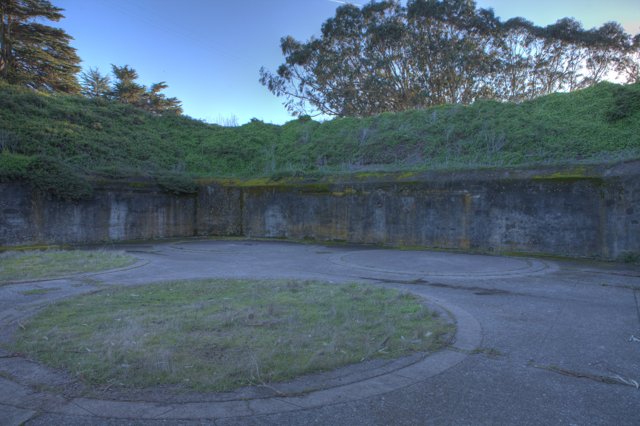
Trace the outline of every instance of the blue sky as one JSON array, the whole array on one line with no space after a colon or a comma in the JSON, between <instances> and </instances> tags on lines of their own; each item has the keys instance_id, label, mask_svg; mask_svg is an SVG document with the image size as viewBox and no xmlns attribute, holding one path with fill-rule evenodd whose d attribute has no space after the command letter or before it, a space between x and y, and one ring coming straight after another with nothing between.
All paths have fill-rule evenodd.
<instances>
[{"instance_id":1,"label":"blue sky","mask_svg":"<svg viewBox=\"0 0 640 426\"><path fill-rule=\"evenodd\" d=\"M274 71L283 60L279 47L279 39L287 34L303 41L318 33L323 22L334 14L340 2L330 0L162 0L52 0L53 4L64 9L66 18L57 24L74 37L73 44L83 61L82 67L97 67L104 73L111 70L110 64L129 65L138 71L141 83L148 85L165 80L169 86L165 93L179 98L187 115L210 122L215 122L235 116L240 124L255 118L279 124L291 119L281 102L258 82L258 71L262 65ZM504 19L519 15L543 26L567 15L576 18L588 28L613 20L619 22L632 34L640 33L640 0L538 0L534 1L494 0L478 0L478 6L495 10L496 14Z\"/></svg>"}]
</instances>

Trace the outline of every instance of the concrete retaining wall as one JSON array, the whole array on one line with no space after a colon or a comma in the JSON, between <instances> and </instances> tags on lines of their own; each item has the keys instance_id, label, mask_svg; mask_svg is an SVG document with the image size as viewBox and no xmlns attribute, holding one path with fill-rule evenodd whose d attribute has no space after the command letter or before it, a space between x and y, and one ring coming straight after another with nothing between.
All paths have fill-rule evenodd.
<instances>
[{"instance_id":1,"label":"concrete retaining wall","mask_svg":"<svg viewBox=\"0 0 640 426\"><path fill-rule=\"evenodd\" d=\"M23 245L95 243L99 242L176 237L194 235L197 201L195 197L179 197L143 188L103 188L95 191L95 196L92 200L76 202L63 202L36 191L32 191L27 185L9 184L1 184L0 189L0 246Z\"/></svg>"},{"instance_id":2,"label":"concrete retaining wall","mask_svg":"<svg viewBox=\"0 0 640 426\"><path fill-rule=\"evenodd\" d=\"M490 252L517 252L614 259L630 253L640 253L640 162L608 167L577 168L569 171L556 169L368 176L341 182L266 182L262 184L214 184L202 186L196 196L175 196L163 193L157 188L126 185L97 188L95 199L83 202L62 202L33 191L22 184L0 184L0 246L79 243L196 236L243 236L251 238L279 238L324 240L420 247L432 247Z\"/></svg>"}]
</instances>

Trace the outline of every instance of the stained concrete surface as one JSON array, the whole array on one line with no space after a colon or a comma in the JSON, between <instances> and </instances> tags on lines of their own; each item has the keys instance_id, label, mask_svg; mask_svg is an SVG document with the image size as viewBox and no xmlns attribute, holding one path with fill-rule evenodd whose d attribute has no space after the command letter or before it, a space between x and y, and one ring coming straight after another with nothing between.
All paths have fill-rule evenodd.
<instances>
[{"instance_id":1,"label":"stained concrete surface","mask_svg":"<svg viewBox=\"0 0 640 426\"><path fill-rule=\"evenodd\" d=\"M23 183L0 183L0 247L64 244L92 244L164 238L217 237L274 238L302 241L340 241L355 244L382 244L400 247L431 247L488 253L520 253L594 258L616 260L640 256L640 160L622 163L584 166L571 169L556 166L527 169L504 169L453 171L427 171L415 174L366 174L358 176L330 176L317 180L299 179L232 181L203 183L194 194L175 195L148 181L96 182L93 199L79 201L65 201L43 193Z\"/></svg>"},{"instance_id":2,"label":"stained concrete surface","mask_svg":"<svg viewBox=\"0 0 640 426\"><path fill-rule=\"evenodd\" d=\"M358 425L467 424L639 424L640 413L640 327L640 270L625 265L468 255L425 251L398 251L361 247L306 245L281 242L188 240L181 242L120 246L141 260L132 268L53 280L0 286L0 347L4 349L21 323L50 302L111 285L137 285L182 278L229 277L317 279L333 283L354 281L406 290L449 312L458 324L458 335L450 347L424 358L347 368L325 376L310 376L288 384L275 384L277 392L248 388L228 395L201 395L192 399L160 400L142 391L137 397L90 393L63 372L52 370L0 348L0 424L54 425L59 424L214 424L218 425L349 424ZM58 288L45 294L25 296L22 292L37 288ZM306 394L288 394L298 386L316 389Z\"/></svg>"}]
</instances>

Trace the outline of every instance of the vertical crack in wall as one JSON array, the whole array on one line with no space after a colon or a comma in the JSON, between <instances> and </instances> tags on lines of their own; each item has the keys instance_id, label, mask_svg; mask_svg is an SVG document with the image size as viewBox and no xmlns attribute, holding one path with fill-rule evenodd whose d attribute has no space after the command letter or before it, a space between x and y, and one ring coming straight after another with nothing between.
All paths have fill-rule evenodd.
<instances>
[{"instance_id":1,"label":"vertical crack in wall","mask_svg":"<svg viewBox=\"0 0 640 426\"><path fill-rule=\"evenodd\" d=\"M632 289L632 290L634 297L635 304L638 322L640 327L640 305L639 298L638 294L640 291L639 289Z\"/></svg>"}]
</instances>

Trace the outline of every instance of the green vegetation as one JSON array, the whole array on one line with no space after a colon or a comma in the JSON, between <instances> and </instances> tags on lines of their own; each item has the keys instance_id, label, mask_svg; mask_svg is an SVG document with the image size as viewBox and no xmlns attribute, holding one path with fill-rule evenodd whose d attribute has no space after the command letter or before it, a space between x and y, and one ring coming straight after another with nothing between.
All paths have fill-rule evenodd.
<instances>
[{"instance_id":1,"label":"green vegetation","mask_svg":"<svg viewBox=\"0 0 640 426\"><path fill-rule=\"evenodd\" d=\"M135 258L121 251L108 251L104 250L88 251L75 250L71 251L53 251L0 252L0 283L9 281L59 277L71 274L85 272L92 272L117 268L126 266L135 262Z\"/></svg>"},{"instance_id":2,"label":"green vegetation","mask_svg":"<svg viewBox=\"0 0 640 426\"><path fill-rule=\"evenodd\" d=\"M444 344L455 327L434 316L415 296L393 290L357 285L331 285L317 282L218 280L183 281L134 287L110 289L64 301L48 308L36 317L20 332L14 349L34 356L37 360L57 368L64 368L89 383L140 388L158 385L173 385L183 388L206 391L225 391L245 385L282 381L307 373L325 370L378 357L392 358L420 351L434 351Z\"/></svg>"},{"instance_id":3,"label":"green vegetation","mask_svg":"<svg viewBox=\"0 0 640 426\"><path fill-rule=\"evenodd\" d=\"M475 1L373 1L361 7L345 4L321 26L321 37L303 43L286 36L280 41L285 61L275 73L261 69L261 82L298 115L312 110L341 118L318 124L305 115L280 127L255 120L241 127L221 127L181 116L180 100L162 94L168 85L162 81L147 87L139 83L134 67L112 65L112 77L90 67L77 77L80 62L68 33L45 24L63 19L62 9L47 1L2 0L0 19L0 182L22 181L56 197L74 201L91 198L94 183L124 179L131 185L154 183L169 193L194 194L198 178L261 178L316 177L325 174L382 171L418 171L437 168L473 168L614 161L640 158L640 85L639 76L640 34L633 37L613 21L587 31L578 22L568 17L544 28L519 17L502 22L491 10L479 9ZM624 86L598 82L615 70L623 80L637 83ZM586 90L539 97L547 93L571 91L589 86Z\"/></svg>"},{"instance_id":4,"label":"green vegetation","mask_svg":"<svg viewBox=\"0 0 640 426\"><path fill-rule=\"evenodd\" d=\"M185 194L194 190L194 179L210 177L244 178L266 176L275 178L370 171L402 171L449 168L503 167L548 164L576 164L640 158L640 83L622 86L609 83L602 83L581 91L555 94L516 104L481 100L469 106L451 105L397 113L387 113L365 118L340 118L321 123L306 119L294 120L280 127L255 120L238 128L211 125L182 116L156 115L119 102L66 95L45 95L8 85L0 85L0 181L24 180L64 198L81 198L90 196L89 181L138 178L160 184L169 191Z\"/></svg>"}]
</instances>

